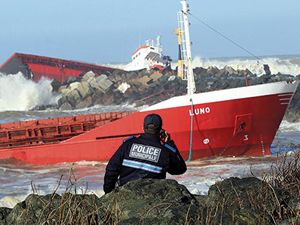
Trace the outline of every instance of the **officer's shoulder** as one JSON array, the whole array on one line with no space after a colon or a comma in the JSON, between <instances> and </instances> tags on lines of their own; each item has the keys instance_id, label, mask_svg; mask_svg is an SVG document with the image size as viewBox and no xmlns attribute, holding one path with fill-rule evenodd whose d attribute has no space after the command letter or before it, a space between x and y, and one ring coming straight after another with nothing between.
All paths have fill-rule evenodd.
<instances>
[{"instance_id":1,"label":"officer's shoulder","mask_svg":"<svg viewBox=\"0 0 300 225\"><path fill-rule=\"evenodd\" d=\"M123 140L124 143L135 139L137 138L135 136L131 136Z\"/></svg>"},{"instance_id":2,"label":"officer's shoulder","mask_svg":"<svg viewBox=\"0 0 300 225\"><path fill-rule=\"evenodd\" d=\"M166 143L162 145L168 150L174 153L178 152L177 151L176 148L175 148L172 146Z\"/></svg>"}]
</instances>

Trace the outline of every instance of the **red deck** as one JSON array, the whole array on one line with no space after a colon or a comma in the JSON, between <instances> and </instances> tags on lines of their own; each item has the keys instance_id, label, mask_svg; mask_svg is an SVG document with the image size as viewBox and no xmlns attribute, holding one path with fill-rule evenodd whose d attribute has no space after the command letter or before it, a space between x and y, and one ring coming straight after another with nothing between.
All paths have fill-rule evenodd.
<instances>
[{"instance_id":1,"label":"red deck","mask_svg":"<svg viewBox=\"0 0 300 225\"><path fill-rule=\"evenodd\" d=\"M130 114L132 112L107 112L109 113L94 114L74 116L48 119L27 121L19 122L15 122L4 124L0 124L0 148L10 148L26 146L26 147L30 146L48 144L58 143L65 140L83 133L90 130L121 118Z\"/></svg>"}]
</instances>

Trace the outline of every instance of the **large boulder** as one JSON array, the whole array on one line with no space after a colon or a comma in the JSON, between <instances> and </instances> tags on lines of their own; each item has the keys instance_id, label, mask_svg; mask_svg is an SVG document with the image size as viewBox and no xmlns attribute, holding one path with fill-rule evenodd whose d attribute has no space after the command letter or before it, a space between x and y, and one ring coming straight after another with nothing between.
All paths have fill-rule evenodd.
<instances>
[{"instance_id":1,"label":"large boulder","mask_svg":"<svg viewBox=\"0 0 300 225\"><path fill-rule=\"evenodd\" d=\"M81 81L79 86L76 88L78 91L82 99L84 99L89 95L91 94L91 91L89 83L86 81Z\"/></svg>"},{"instance_id":2,"label":"large boulder","mask_svg":"<svg viewBox=\"0 0 300 225\"><path fill-rule=\"evenodd\" d=\"M79 109L84 108L85 108L89 107L93 105L93 101L92 96L89 96L79 102L78 105L77 103L75 108Z\"/></svg>"},{"instance_id":3,"label":"large boulder","mask_svg":"<svg viewBox=\"0 0 300 225\"><path fill-rule=\"evenodd\" d=\"M121 83L118 87L117 90L124 94L127 90L127 89L131 87L130 84L129 84L125 82Z\"/></svg>"},{"instance_id":4,"label":"large boulder","mask_svg":"<svg viewBox=\"0 0 300 225\"><path fill-rule=\"evenodd\" d=\"M118 210L118 224L126 224L130 225L139 224L171 224L175 225L190 224L195 224L199 216L199 211L200 205L192 194L183 185L179 185L175 180L163 180L143 179L130 182L123 186L116 189L112 192L102 197L101 202L105 203L105 214L116 213Z\"/></svg>"},{"instance_id":5,"label":"large boulder","mask_svg":"<svg viewBox=\"0 0 300 225\"><path fill-rule=\"evenodd\" d=\"M73 108L71 104L69 102L65 101L66 102L62 102L59 108L59 110L65 111L66 110L72 110Z\"/></svg>"},{"instance_id":6,"label":"large boulder","mask_svg":"<svg viewBox=\"0 0 300 225\"><path fill-rule=\"evenodd\" d=\"M90 72L85 73L82 78L82 81L88 81L96 77L96 74L92 71L88 71Z\"/></svg>"},{"instance_id":7,"label":"large boulder","mask_svg":"<svg viewBox=\"0 0 300 225\"><path fill-rule=\"evenodd\" d=\"M212 221L219 221L223 224L231 224L234 222L238 222L238 224L269 224L272 222L272 218L279 219L282 211L287 209L287 206L290 199L290 195L284 191L275 189L267 183L255 177L241 178L232 177L217 183L209 188L207 205L209 210L215 212L215 217Z\"/></svg>"},{"instance_id":8,"label":"large boulder","mask_svg":"<svg viewBox=\"0 0 300 225\"><path fill-rule=\"evenodd\" d=\"M77 81L75 82L70 83L68 88L69 90L73 90L77 89L81 86L80 82Z\"/></svg>"},{"instance_id":9,"label":"large boulder","mask_svg":"<svg viewBox=\"0 0 300 225\"><path fill-rule=\"evenodd\" d=\"M157 81L159 79L163 76L161 73L154 73L150 75L150 79L154 80L152 81Z\"/></svg>"},{"instance_id":10,"label":"large boulder","mask_svg":"<svg viewBox=\"0 0 300 225\"><path fill-rule=\"evenodd\" d=\"M55 224L99 224L91 222L96 220L95 211L100 204L99 199L94 195L76 195L67 193L60 196L56 194L41 196L32 194L27 197L24 201L19 203L13 208L9 214L6 219L8 225L15 225L20 224L24 225Z\"/></svg>"},{"instance_id":11,"label":"large boulder","mask_svg":"<svg viewBox=\"0 0 300 225\"><path fill-rule=\"evenodd\" d=\"M57 91L59 93L63 95L65 95L70 91L67 87L67 85L62 85L62 87L61 85Z\"/></svg>"},{"instance_id":12,"label":"large boulder","mask_svg":"<svg viewBox=\"0 0 300 225\"><path fill-rule=\"evenodd\" d=\"M107 93L105 92L109 91L113 84L114 83L110 80L108 78L105 74L101 74L103 75L97 77L97 78L94 79L96 80L90 80L90 85L95 89L104 93Z\"/></svg>"},{"instance_id":13,"label":"large boulder","mask_svg":"<svg viewBox=\"0 0 300 225\"><path fill-rule=\"evenodd\" d=\"M95 79L97 80L97 81L99 85L103 91L104 93L109 90L109 89L113 84L113 82L109 80L107 76L104 74L103 74Z\"/></svg>"},{"instance_id":14,"label":"large boulder","mask_svg":"<svg viewBox=\"0 0 300 225\"><path fill-rule=\"evenodd\" d=\"M137 81L134 82L137 82L144 86L147 86L148 84L151 80L152 79L148 76L145 76L141 77L135 80Z\"/></svg>"},{"instance_id":15,"label":"large boulder","mask_svg":"<svg viewBox=\"0 0 300 225\"><path fill-rule=\"evenodd\" d=\"M67 96L65 96L67 101L74 107L77 103L81 101L81 99L82 99L80 94L78 90L76 89L74 89L70 91L65 95Z\"/></svg>"}]
</instances>

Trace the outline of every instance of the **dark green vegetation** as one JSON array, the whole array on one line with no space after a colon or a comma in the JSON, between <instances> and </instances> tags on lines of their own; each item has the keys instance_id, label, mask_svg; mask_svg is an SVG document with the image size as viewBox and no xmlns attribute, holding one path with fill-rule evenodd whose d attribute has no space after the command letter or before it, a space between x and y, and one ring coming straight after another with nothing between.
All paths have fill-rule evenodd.
<instances>
[{"instance_id":1,"label":"dark green vegetation","mask_svg":"<svg viewBox=\"0 0 300 225\"><path fill-rule=\"evenodd\" d=\"M25 201L19 203L12 209L0 208L0 225L33 225L37 224L42 225L73 225L126 224L130 225L135 224L176 224L180 225L205 224L246 224L262 224L300 224L300 152L278 157L278 162L272 165L271 172L262 179L251 177L241 179L232 177L216 183L209 188L208 195L193 195L182 185L173 180L160 180L144 179L131 182L100 198L94 195L64 193L61 196L55 193L44 196L33 194L29 195Z\"/></svg>"}]
</instances>

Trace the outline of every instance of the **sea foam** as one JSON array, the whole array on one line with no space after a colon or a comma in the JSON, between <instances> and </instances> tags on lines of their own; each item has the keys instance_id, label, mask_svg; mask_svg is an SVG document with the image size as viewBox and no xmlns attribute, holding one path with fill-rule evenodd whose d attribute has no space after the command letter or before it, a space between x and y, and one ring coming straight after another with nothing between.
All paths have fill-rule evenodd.
<instances>
[{"instance_id":1,"label":"sea foam","mask_svg":"<svg viewBox=\"0 0 300 225\"><path fill-rule=\"evenodd\" d=\"M280 125L279 130L283 132L296 131L300 131L300 122L294 122L292 123L285 120L283 120Z\"/></svg>"},{"instance_id":2,"label":"sea foam","mask_svg":"<svg viewBox=\"0 0 300 225\"><path fill-rule=\"evenodd\" d=\"M296 59L299 59L300 57L283 58L277 57L265 57L260 60L243 58L237 58L215 59L203 59L199 57L195 57L193 61L193 67L200 67L207 68L211 66L214 66L220 69L224 68L225 66L229 66L236 70L242 70L249 69L253 74L261 75L265 74L263 65L268 64L272 74L277 74L277 73L294 75L295 76L300 74L300 62Z\"/></svg>"},{"instance_id":3,"label":"sea foam","mask_svg":"<svg viewBox=\"0 0 300 225\"><path fill-rule=\"evenodd\" d=\"M13 75L6 75L0 74L0 111L24 111L32 109L38 106L55 104L58 98L52 93L51 80L43 78L37 83L31 80L26 79L21 72Z\"/></svg>"}]
</instances>

